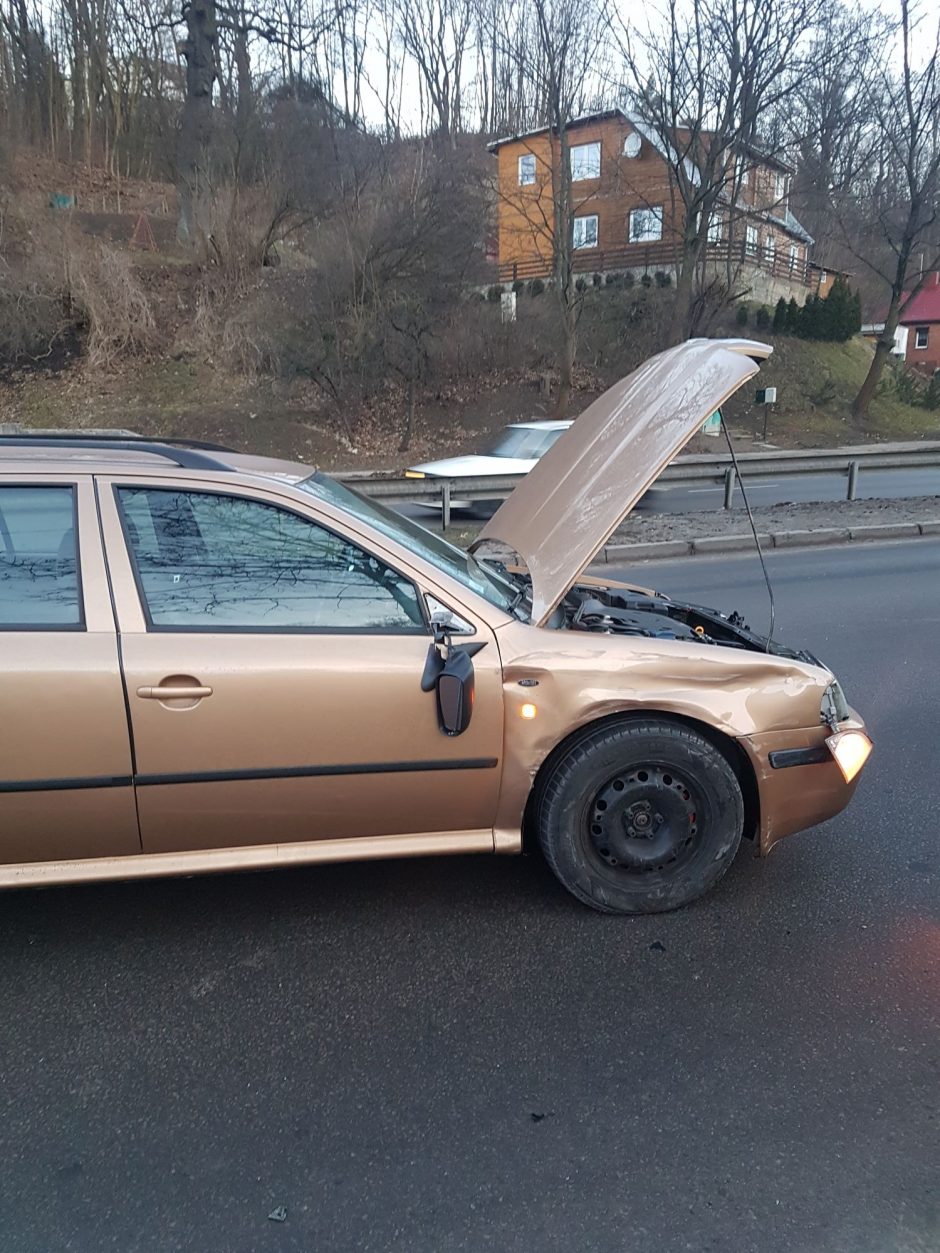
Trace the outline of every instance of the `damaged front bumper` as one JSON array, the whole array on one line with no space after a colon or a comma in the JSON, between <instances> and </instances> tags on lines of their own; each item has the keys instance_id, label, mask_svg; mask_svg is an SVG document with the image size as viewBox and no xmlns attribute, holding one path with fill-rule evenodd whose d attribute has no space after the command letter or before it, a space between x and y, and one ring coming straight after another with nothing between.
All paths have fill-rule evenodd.
<instances>
[{"instance_id":1,"label":"damaged front bumper","mask_svg":"<svg viewBox=\"0 0 940 1253\"><path fill-rule=\"evenodd\" d=\"M846 706L838 721L798 730L774 731L742 737L738 741L751 762L757 782L760 809L757 837L757 850L763 857L782 838L824 822L842 811L851 800L871 748L865 725L856 712ZM839 748L839 741L852 747L851 759ZM837 760L837 752L846 760Z\"/></svg>"}]
</instances>

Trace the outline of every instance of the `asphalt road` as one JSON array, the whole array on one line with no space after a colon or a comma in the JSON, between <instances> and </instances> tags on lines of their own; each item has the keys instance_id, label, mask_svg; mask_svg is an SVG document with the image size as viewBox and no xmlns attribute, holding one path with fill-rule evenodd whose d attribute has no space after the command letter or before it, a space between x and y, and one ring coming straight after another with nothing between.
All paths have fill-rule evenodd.
<instances>
[{"instance_id":1,"label":"asphalt road","mask_svg":"<svg viewBox=\"0 0 940 1253\"><path fill-rule=\"evenodd\" d=\"M810 646L840 672L850 698L869 715L877 750L850 811L822 828L785 841L765 863L742 854L714 895L675 915L628 920L595 915L565 895L538 859L459 858L6 894L0 900L0 1247L4 1253L339 1251L601 1251L605 1253L923 1253L940 1249L940 914L938 910L940 543L772 553L781 637ZM766 605L751 557L638 567L635 580L745 613L763 626Z\"/></svg>"},{"instance_id":2,"label":"asphalt road","mask_svg":"<svg viewBox=\"0 0 940 1253\"><path fill-rule=\"evenodd\" d=\"M793 475L776 478L748 478L745 470L745 485L751 506L768 506L783 503L845 500L847 485L846 475L837 474ZM915 468L907 470L864 470L859 474L857 495L858 499L895 499L926 495L940 494L940 470L932 468ZM637 506L637 510L662 513L682 513L723 508L724 486L706 484L692 487L663 485L650 489ZM740 488L736 488L735 505L742 503Z\"/></svg>"}]
</instances>

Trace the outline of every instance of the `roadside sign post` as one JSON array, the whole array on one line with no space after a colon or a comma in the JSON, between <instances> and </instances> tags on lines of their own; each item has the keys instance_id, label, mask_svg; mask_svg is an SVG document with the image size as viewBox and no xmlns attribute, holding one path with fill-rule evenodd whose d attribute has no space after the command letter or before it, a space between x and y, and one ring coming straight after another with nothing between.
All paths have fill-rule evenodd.
<instances>
[{"instance_id":1,"label":"roadside sign post","mask_svg":"<svg viewBox=\"0 0 940 1253\"><path fill-rule=\"evenodd\" d=\"M776 403L777 397L777 389L773 387L757 389L755 403L764 405L764 412L762 442L766 442L767 438L767 434L769 410L771 404Z\"/></svg>"}]
</instances>

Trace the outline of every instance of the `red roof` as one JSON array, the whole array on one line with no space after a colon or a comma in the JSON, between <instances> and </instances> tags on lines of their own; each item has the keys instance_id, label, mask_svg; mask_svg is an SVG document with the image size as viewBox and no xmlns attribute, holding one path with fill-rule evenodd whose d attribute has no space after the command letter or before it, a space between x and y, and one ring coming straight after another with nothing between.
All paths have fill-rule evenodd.
<instances>
[{"instance_id":1,"label":"red roof","mask_svg":"<svg viewBox=\"0 0 940 1253\"><path fill-rule=\"evenodd\" d=\"M927 275L923 285L913 297L907 297L902 307L900 321L901 325L922 325L940 321L940 273L934 272Z\"/></svg>"}]
</instances>

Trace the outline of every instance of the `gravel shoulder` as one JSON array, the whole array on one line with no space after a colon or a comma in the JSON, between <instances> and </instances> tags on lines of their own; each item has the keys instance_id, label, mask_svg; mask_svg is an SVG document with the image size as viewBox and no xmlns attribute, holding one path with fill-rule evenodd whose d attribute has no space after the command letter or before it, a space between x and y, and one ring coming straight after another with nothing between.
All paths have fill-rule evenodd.
<instances>
[{"instance_id":1,"label":"gravel shoulder","mask_svg":"<svg viewBox=\"0 0 940 1253\"><path fill-rule=\"evenodd\" d=\"M758 531L808 530L919 522L940 517L940 496L927 496L901 499L790 503L752 509ZM634 512L615 533L618 543L697 539L706 536L729 536L750 533L746 511L741 507L730 511L720 510L682 514L652 514Z\"/></svg>"}]
</instances>

